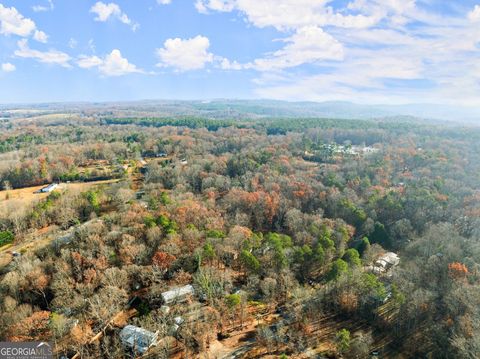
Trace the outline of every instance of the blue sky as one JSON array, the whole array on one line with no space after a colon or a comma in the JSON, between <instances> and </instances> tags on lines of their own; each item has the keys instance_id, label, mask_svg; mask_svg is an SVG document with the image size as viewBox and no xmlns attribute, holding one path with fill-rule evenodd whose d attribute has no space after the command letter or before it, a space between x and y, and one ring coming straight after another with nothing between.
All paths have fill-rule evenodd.
<instances>
[{"instance_id":1,"label":"blue sky","mask_svg":"<svg viewBox=\"0 0 480 359\"><path fill-rule=\"evenodd\" d=\"M260 98L321 101L338 100L377 104L430 103L476 106L480 99L480 1L457 0L140 0L89 1L45 0L0 1L0 103L25 102L166 99Z\"/></svg>"}]
</instances>

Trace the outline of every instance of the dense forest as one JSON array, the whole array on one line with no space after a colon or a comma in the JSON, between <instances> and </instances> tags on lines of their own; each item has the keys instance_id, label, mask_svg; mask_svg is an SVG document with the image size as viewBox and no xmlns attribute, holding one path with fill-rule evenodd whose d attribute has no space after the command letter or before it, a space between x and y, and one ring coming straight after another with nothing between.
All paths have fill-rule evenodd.
<instances>
[{"instance_id":1,"label":"dense forest","mask_svg":"<svg viewBox=\"0 0 480 359\"><path fill-rule=\"evenodd\" d=\"M161 340L141 357L159 357L406 358L479 358L480 348L480 128L408 119L403 121L299 118L268 118L222 119L194 117L92 115L85 113L75 117L35 120L4 117L0 125L0 238L0 339L8 341L43 340L55 343L56 353L69 357L94 358L140 357L134 348L126 348L118 333L128 324L158 333ZM159 293L190 284L195 290L187 300L168 307L158 301ZM67 185L31 201L14 199L17 191L54 182ZM92 185L72 191L68 186L76 182Z\"/></svg>"}]
</instances>

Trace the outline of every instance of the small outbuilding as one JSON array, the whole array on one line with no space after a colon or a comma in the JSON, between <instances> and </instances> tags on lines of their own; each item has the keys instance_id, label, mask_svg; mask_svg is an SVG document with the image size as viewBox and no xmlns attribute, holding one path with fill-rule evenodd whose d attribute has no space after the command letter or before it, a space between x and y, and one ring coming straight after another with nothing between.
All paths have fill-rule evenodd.
<instances>
[{"instance_id":1,"label":"small outbuilding","mask_svg":"<svg viewBox=\"0 0 480 359\"><path fill-rule=\"evenodd\" d=\"M185 321L182 317L178 316L174 318L174 323L172 327L172 330L174 333L177 332L180 327Z\"/></svg>"},{"instance_id":2,"label":"small outbuilding","mask_svg":"<svg viewBox=\"0 0 480 359\"><path fill-rule=\"evenodd\" d=\"M168 291L161 293L161 295L162 301L164 305L170 305L168 304L183 302L188 299L189 296L193 296L195 293L194 289L192 285L186 285L186 286L174 288Z\"/></svg>"},{"instance_id":3,"label":"small outbuilding","mask_svg":"<svg viewBox=\"0 0 480 359\"><path fill-rule=\"evenodd\" d=\"M52 183L40 189L38 192L43 193L48 193L54 191L58 186L58 184L56 183Z\"/></svg>"},{"instance_id":4,"label":"small outbuilding","mask_svg":"<svg viewBox=\"0 0 480 359\"><path fill-rule=\"evenodd\" d=\"M120 333L120 339L123 345L131 350L135 353L143 354L149 350L152 346L156 346L158 342L158 332L153 333L149 331L142 328L131 325L126 325Z\"/></svg>"}]
</instances>

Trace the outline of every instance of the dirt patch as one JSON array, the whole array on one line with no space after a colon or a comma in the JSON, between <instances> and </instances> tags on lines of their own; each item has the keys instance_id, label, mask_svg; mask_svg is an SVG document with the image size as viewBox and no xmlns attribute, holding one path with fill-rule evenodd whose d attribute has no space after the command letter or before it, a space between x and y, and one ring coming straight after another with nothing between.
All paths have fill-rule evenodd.
<instances>
[{"instance_id":1,"label":"dirt patch","mask_svg":"<svg viewBox=\"0 0 480 359\"><path fill-rule=\"evenodd\" d=\"M270 324L279 319L277 314L269 313L271 314L259 315L256 318L252 315L243 323L243 328L239 323L231 333L230 331L228 337L222 340L217 340L211 343L208 351L204 354L202 354L201 358L229 358L252 357L250 354L257 349L258 345L256 341L256 331L258 326L264 324ZM251 313L251 314L256 312L257 308L253 307L249 307L246 311Z\"/></svg>"}]
</instances>

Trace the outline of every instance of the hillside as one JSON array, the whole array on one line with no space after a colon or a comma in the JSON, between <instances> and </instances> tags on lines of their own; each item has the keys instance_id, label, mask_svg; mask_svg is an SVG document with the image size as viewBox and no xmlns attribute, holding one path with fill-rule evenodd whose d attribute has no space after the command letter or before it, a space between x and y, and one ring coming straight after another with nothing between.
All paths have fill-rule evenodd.
<instances>
[{"instance_id":1,"label":"hillside","mask_svg":"<svg viewBox=\"0 0 480 359\"><path fill-rule=\"evenodd\" d=\"M476 357L479 332L476 322L478 315L479 217L480 131L475 127L459 127L414 120L402 121L317 118L213 118L207 117L119 116L128 106L124 104L99 110L66 108L52 117L18 113L0 123L0 184L0 326L0 339L10 341L42 340L54 343L56 353L75 358L170 357L266 358L279 357L304 358L318 356L333 358ZM51 182L61 184L51 192L34 194ZM137 332L147 344L136 343L128 333ZM225 111L211 104L201 111Z\"/></svg>"}]
</instances>

